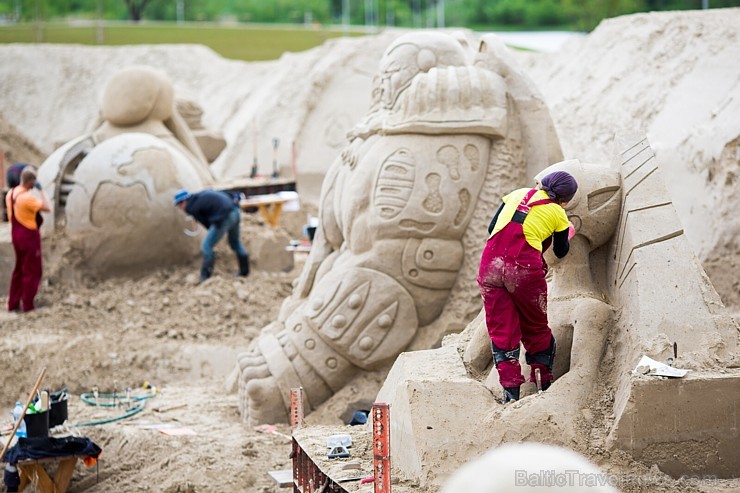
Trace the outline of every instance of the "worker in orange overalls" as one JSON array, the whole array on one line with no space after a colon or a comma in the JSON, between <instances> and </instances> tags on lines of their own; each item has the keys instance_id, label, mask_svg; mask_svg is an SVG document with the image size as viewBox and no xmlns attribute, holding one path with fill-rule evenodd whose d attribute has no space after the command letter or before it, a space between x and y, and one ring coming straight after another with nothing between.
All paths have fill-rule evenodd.
<instances>
[{"instance_id":1,"label":"worker in orange overalls","mask_svg":"<svg viewBox=\"0 0 740 493\"><path fill-rule=\"evenodd\" d=\"M504 402L519 400L521 385L525 380L521 373L519 358L521 341L526 349L526 360L531 368L530 381L535 382L535 371L539 369L543 391L550 386L556 346L547 318L547 286L545 278L547 267L541 254L552 242L554 254L560 259L568 253L572 227L563 208L574 197L578 186L574 177L565 171L556 171L545 176L537 187L518 189L505 196L489 227L490 236L482 255L478 278L478 282L483 299L488 332L491 339L494 361L504 393Z\"/></svg>"},{"instance_id":2,"label":"worker in orange overalls","mask_svg":"<svg viewBox=\"0 0 740 493\"><path fill-rule=\"evenodd\" d=\"M51 207L45 193L36 179L36 170L31 166L26 166L21 173L20 184L9 191L6 197L6 206L11 224L11 236L16 258L15 267L11 277L11 282L8 300L8 311L17 311L22 308L23 312L28 312L34 310L34 299L38 289L42 274L41 238L39 228L41 221L40 211L51 212ZM39 197L30 191L35 188L38 192Z\"/></svg>"}]
</instances>

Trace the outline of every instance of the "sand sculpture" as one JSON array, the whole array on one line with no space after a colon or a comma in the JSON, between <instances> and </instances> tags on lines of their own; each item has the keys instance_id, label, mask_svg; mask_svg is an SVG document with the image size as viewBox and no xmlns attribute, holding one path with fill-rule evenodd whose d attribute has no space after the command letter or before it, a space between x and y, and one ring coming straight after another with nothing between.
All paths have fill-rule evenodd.
<instances>
[{"instance_id":1,"label":"sand sculpture","mask_svg":"<svg viewBox=\"0 0 740 493\"><path fill-rule=\"evenodd\" d=\"M460 331L481 307L474 274L483 243L480 239L503 191L525 183L525 176L563 158L546 107L533 86L515 66L503 45L490 36L472 49L453 36L436 32L419 32L398 37L386 50L373 85L373 104L366 117L350 132L350 142L328 171L321 193L319 226L312 250L292 295L284 301L277 321L267 326L249 351L238 358L240 410L247 423L287 421L290 388L303 386L306 412L321 404L362 371L386 367L407 347L430 347L447 332Z\"/></svg>"},{"instance_id":2,"label":"sand sculpture","mask_svg":"<svg viewBox=\"0 0 740 493\"><path fill-rule=\"evenodd\" d=\"M462 461L500 443L524 440L556 443L573 449L619 448L671 475L708 474L732 478L740 466L736 421L740 396L740 374L737 361L738 325L729 317L688 244L646 139L634 138L621 141L612 166L587 165L574 160L560 163L540 173L561 168L575 174L581 188L566 210L577 231L568 256L560 261L548 256L552 274L548 304L550 322L559 345L552 388L541 394L524 396L520 401L504 406L497 400L502 392L491 369L490 345L482 316L469 325L463 336L437 350L401 354L378 396L404 418L391 423L395 465L401 477L429 484L443 470L453 471ZM687 377L670 380L632 373L642 354L664 363L674 356L674 343L677 350L676 367L692 369ZM451 410L459 419L449 419Z\"/></svg>"},{"instance_id":3,"label":"sand sculpture","mask_svg":"<svg viewBox=\"0 0 740 493\"><path fill-rule=\"evenodd\" d=\"M63 145L49 156L40 168L39 179L48 191L52 204L52 211L44 227L48 229L64 230L74 250L85 260L85 267L111 273L121 269L189 259L198 248L195 225L180 217L172 206L172 193L179 188L199 189L214 183L206 159L190 129L175 108L173 85L164 74L148 67L130 67L115 74L106 85L102 100L99 123L93 131ZM192 235L183 234L184 230L195 231Z\"/></svg>"}]
</instances>

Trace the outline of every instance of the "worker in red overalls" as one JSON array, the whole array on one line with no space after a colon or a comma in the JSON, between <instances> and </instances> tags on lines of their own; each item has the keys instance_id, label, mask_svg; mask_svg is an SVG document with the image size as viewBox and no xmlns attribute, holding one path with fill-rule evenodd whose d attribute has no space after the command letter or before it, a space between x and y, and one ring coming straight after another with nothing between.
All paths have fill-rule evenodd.
<instances>
[{"instance_id":1,"label":"worker in red overalls","mask_svg":"<svg viewBox=\"0 0 740 493\"><path fill-rule=\"evenodd\" d=\"M568 253L570 237L573 231L563 208L577 192L577 182L573 176L563 171L556 171L545 176L535 189L517 189L505 197L489 226L490 236L482 255L478 278L478 282L483 299L488 332L491 339L494 361L504 393L504 402L520 399L520 385L524 382L519 361L521 341L526 351L526 360L531 368L530 381L535 382L536 369L540 372L542 390L546 390L552 381L552 370L556 346L547 318L547 286L545 278L547 267L541 254L552 242L554 254L560 259Z\"/></svg>"},{"instance_id":2,"label":"worker in red overalls","mask_svg":"<svg viewBox=\"0 0 740 493\"><path fill-rule=\"evenodd\" d=\"M21 173L21 183L9 191L6 197L6 206L11 224L11 234L16 260L15 267L12 274L8 302L8 311L18 311L21 307L25 313L34 310L34 300L41 279L42 271L41 239L39 230L40 222L39 211L50 212L51 208L47 197L41 186L36 180L36 170L31 166L26 166ZM40 199L30 191L35 188L39 191Z\"/></svg>"}]
</instances>

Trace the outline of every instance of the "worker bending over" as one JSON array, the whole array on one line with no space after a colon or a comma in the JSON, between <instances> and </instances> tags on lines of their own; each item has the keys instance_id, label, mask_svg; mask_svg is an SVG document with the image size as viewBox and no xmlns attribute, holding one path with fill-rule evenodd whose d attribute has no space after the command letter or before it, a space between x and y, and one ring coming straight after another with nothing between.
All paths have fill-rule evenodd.
<instances>
[{"instance_id":1,"label":"worker bending over","mask_svg":"<svg viewBox=\"0 0 740 493\"><path fill-rule=\"evenodd\" d=\"M200 275L200 282L207 280L213 273L215 264L214 247L223 236L228 233L228 244L236 254L239 266L238 276L248 276L250 271L249 256L240 239L240 210L238 205L227 192L207 190L192 194L184 189L178 191L174 197L174 203L178 208L194 218L208 230L201 246L203 259Z\"/></svg>"},{"instance_id":2,"label":"worker bending over","mask_svg":"<svg viewBox=\"0 0 740 493\"><path fill-rule=\"evenodd\" d=\"M541 254L552 244L554 254L560 259L568 253L572 228L563 209L576 193L578 184L573 176L562 170L546 175L534 189L518 189L505 196L488 229L490 236L482 254L478 277L478 282L483 299L488 332L491 339L494 362L504 391L504 402L520 399L520 385L524 382L519 361L521 340L526 351L526 360L531 368L530 381L536 382L536 369L540 372L542 390L546 390L552 381L552 370L556 349L556 344L547 320L547 286L545 278L547 267Z\"/></svg>"}]
</instances>

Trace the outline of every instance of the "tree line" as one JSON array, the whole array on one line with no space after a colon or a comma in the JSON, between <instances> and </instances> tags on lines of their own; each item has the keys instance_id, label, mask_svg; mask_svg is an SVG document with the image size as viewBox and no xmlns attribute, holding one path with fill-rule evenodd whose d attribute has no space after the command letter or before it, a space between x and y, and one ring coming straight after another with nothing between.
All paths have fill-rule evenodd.
<instances>
[{"instance_id":1,"label":"tree line","mask_svg":"<svg viewBox=\"0 0 740 493\"><path fill-rule=\"evenodd\" d=\"M630 13L664 10L681 10L740 6L740 0L300 0L6 0L0 3L0 16L7 21L47 21L73 18L78 19L181 21L293 23L343 24L412 27L436 27L440 25L484 29L488 27L505 28L562 28L591 31L602 19Z\"/></svg>"}]
</instances>

